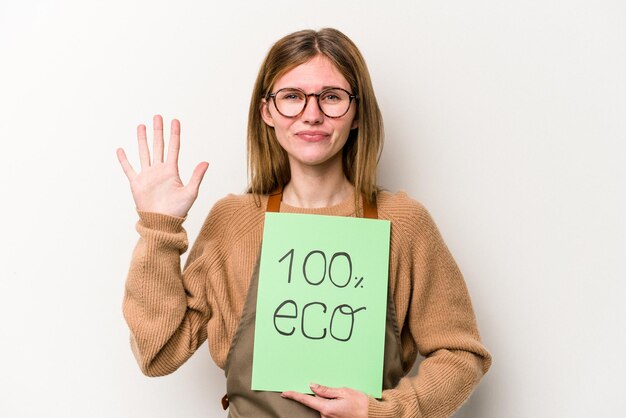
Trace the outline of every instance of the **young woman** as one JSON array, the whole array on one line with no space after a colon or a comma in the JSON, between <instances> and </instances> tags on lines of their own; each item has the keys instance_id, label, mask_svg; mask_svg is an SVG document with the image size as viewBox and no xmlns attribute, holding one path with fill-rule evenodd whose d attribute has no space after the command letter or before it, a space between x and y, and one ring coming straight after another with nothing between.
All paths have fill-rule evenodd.
<instances>
[{"instance_id":1,"label":"young woman","mask_svg":"<svg viewBox=\"0 0 626 418\"><path fill-rule=\"evenodd\" d=\"M180 144L180 124L172 120L168 153L164 160L163 118L155 115L152 160L147 143L146 126L140 125L137 132L141 165L140 173L134 171L121 148L117 158L129 180L139 216L137 227L140 237L134 252L126 286L123 312L130 328L132 349L143 372L151 377L174 372L207 339L213 360L227 373L227 394L223 401L232 417L447 417L465 401L491 364L491 357L481 342L464 280L426 209L403 193L380 191L376 184L376 165L383 141L382 120L365 63L354 43L334 28L317 31L307 30L293 33L276 42L261 67L251 98L248 129L249 191L244 195L229 195L218 202L208 215L181 273L180 256L187 248L187 235L182 226L209 164L199 163L186 187L178 176L177 161ZM382 399L375 399L353 389L311 385L315 396L292 392L277 393L250 390L258 264L265 211L343 216L377 217L391 221L389 288ZM418 352L425 356L416 376L408 377Z\"/></svg>"}]
</instances>

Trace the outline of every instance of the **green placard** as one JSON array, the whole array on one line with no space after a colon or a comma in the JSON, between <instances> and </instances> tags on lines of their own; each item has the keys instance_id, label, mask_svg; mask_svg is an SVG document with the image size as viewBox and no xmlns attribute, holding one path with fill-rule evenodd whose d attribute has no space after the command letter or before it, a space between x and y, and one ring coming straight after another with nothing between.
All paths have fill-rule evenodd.
<instances>
[{"instance_id":1,"label":"green placard","mask_svg":"<svg viewBox=\"0 0 626 418\"><path fill-rule=\"evenodd\" d=\"M351 387L375 397L381 397L387 301L390 232L390 221L343 217L278 213L266 213L259 274L252 377L252 390L280 391L293 390L311 394L309 386L311 382L334 387Z\"/></svg>"}]
</instances>

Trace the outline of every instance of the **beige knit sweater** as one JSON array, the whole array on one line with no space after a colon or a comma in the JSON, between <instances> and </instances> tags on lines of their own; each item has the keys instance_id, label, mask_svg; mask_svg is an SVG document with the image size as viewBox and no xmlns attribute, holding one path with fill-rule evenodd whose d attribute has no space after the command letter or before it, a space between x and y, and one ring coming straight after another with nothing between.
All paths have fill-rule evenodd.
<instances>
[{"instance_id":1,"label":"beige knit sweater","mask_svg":"<svg viewBox=\"0 0 626 418\"><path fill-rule=\"evenodd\" d=\"M184 363L207 338L210 352L217 365L223 369L245 302L248 285L260 250L266 197L255 198L251 195L230 195L216 203L207 218L190 253L182 273L180 257L188 247L187 235L182 226L184 219L157 213L140 212L137 227L140 238L134 251L127 281L123 310L131 332L131 346L141 369L146 375L155 376L171 373ZM491 363L491 356L481 343L469 296L461 274L427 211L404 193L380 192L378 199L379 218L391 220L390 282L401 338L404 369L410 372L418 351L427 358L421 363L417 376L403 378L395 389L383 391L382 400L369 399L369 417L448 417L467 399ZM303 209L281 204L281 212L355 216L354 196L337 205L319 209Z\"/></svg>"}]
</instances>

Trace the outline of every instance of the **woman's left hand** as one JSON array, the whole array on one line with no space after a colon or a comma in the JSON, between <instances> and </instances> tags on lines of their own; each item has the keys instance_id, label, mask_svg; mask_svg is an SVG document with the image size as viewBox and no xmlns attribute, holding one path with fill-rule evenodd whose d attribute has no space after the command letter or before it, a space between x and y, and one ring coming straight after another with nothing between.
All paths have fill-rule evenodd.
<instances>
[{"instance_id":1,"label":"woman's left hand","mask_svg":"<svg viewBox=\"0 0 626 418\"><path fill-rule=\"evenodd\" d=\"M311 390L315 393L315 397L302 393L291 391L282 392L282 397L291 399L320 412L322 418L367 418L368 414L368 396L361 392L350 388L333 388L315 384L311 384Z\"/></svg>"}]
</instances>

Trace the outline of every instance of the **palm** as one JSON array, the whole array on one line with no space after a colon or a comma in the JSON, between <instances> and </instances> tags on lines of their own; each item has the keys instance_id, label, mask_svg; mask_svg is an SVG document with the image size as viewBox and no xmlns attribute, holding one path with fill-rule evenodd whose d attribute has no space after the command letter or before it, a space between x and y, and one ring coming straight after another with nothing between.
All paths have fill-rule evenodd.
<instances>
[{"instance_id":1,"label":"palm","mask_svg":"<svg viewBox=\"0 0 626 418\"><path fill-rule=\"evenodd\" d=\"M181 180L178 171L178 154L180 147L180 123L174 119L171 125L171 132L166 162L162 159L164 146L162 117L157 115L153 119L154 129L153 156L151 160L146 135L146 129L144 125L139 125L137 131L141 169L140 173L136 173L128 161L123 149L117 149L117 155L123 170L129 180L132 193L137 209L141 211L162 213L173 216L184 217L191 207L197 196L200 183L209 164L204 162L197 165L188 184L185 186Z\"/></svg>"}]
</instances>

